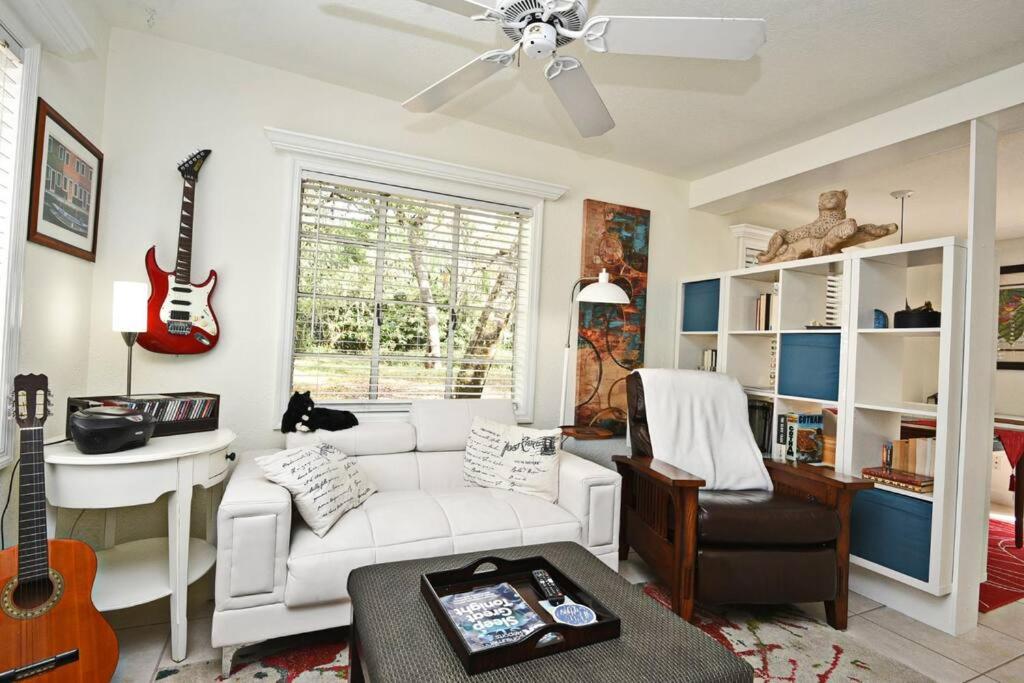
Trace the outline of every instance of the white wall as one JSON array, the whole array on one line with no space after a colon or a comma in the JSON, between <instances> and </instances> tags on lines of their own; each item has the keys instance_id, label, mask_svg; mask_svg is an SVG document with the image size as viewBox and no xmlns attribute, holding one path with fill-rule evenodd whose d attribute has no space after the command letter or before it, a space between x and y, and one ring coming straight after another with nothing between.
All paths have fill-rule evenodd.
<instances>
[{"instance_id":1,"label":"white wall","mask_svg":"<svg viewBox=\"0 0 1024 683\"><path fill-rule=\"evenodd\" d=\"M143 255L155 243L164 267L172 264L181 184L175 162L195 147L210 147L215 152L202 173L198 190L193 270L197 279L214 267L220 278L214 302L224 332L216 350L198 357L170 357L137 351L135 387L142 392L202 389L223 393L222 424L238 431L240 447L275 445L280 438L271 430L279 420L275 383L284 339L280 329L285 261L282 238L288 190L285 158L275 154L264 136L267 125L563 184L572 190L546 210L542 253L538 379L534 422L547 426L557 424L560 369L568 289L578 275L583 199L594 198L653 210L647 352L649 366L672 365L674 282L683 275L731 267L735 248L722 218L688 212L686 185L678 180L441 116L421 118L405 113L397 103L263 66L138 33L115 29L111 37L103 141L106 158L99 251L92 291L92 324L88 387L90 392L120 391L123 387L124 349L118 336L110 332L110 282L121 279L144 280Z\"/></svg>"}]
</instances>

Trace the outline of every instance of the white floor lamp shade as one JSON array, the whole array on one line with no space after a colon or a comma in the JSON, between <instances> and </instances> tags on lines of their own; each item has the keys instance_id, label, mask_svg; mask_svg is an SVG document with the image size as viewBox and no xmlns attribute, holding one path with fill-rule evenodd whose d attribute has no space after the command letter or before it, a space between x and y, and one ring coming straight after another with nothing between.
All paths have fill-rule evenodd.
<instances>
[{"instance_id":1,"label":"white floor lamp shade","mask_svg":"<svg viewBox=\"0 0 1024 683\"><path fill-rule=\"evenodd\" d=\"M560 397L560 425L568 425L566 405L572 402L567 400L568 372L575 330L573 314L575 309L574 304L579 302L624 305L630 303L630 298L626 291L610 281L610 274L604 268L597 278L583 278L574 283L571 293L568 332L563 357L563 366L562 385ZM578 296L575 295L576 286L588 281L593 281L580 291Z\"/></svg>"}]
</instances>

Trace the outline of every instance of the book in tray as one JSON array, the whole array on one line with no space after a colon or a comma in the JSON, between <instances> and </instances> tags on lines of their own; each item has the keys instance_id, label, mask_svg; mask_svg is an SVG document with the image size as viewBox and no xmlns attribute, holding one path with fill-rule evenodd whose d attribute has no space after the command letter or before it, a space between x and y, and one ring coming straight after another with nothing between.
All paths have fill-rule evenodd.
<instances>
[{"instance_id":1,"label":"book in tray","mask_svg":"<svg viewBox=\"0 0 1024 683\"><path fill-rule=\"evenodd\" d=\"M439 597L439 601L458 630L471 653L521 641L545 624L534 610L528 605L515 588L506 582L494 586L481 588L467 592Z\"/></svg>"}]
</instances>

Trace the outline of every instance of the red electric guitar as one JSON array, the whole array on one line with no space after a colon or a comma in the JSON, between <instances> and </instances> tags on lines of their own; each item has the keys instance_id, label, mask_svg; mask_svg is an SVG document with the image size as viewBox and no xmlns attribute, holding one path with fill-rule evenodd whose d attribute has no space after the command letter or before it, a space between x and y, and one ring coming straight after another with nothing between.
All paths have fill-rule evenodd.
<instances>
[{"instance_id":1,"label":"red electric guitar","mask_svg":"<svg viewBox=\"0 0 1024 683\"><path fill-rule=\"evenodd\" d=\"M191 283L191 265L193 226L195 203L195 189L200 170L212 150L198 150L177 167L184 180L181 214L180 218L177 257L174 272L161 270L156 260L155 245L146 254L146 267L151 287L151 293L148 303L148 331L139 335L138 342L142 347L153 352L169 354L197 354L209 351L218 343L220 327L210 302L217 280L216 272L212 270L202 284Z\"/></svg>"}]
</instances>

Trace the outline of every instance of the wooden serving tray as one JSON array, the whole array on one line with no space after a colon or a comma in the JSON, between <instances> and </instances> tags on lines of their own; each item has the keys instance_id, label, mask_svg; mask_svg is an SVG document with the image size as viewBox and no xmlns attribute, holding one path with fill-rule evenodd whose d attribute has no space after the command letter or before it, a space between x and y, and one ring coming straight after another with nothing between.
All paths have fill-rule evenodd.
<instances>
[{"instance_id":1,"label":"wooden serving tray","mask_svg":"<svg viewBox=\"0 0 1024 683\"><path fill-rule=\"evenodd\" d=\"M621 620L542 556L511 561L495 557L484 557L462 568L421 575L421 591L453 650L469 675L481 673L620 637ZM440 601L441 597L470 591L506 582L513 586L546 625L519 642L496 646L476 652L470 651L457 626L451 619ZM577 603L591 608L598 615L595 623L579 627L558 623L539 603L540 597L534 586L531 571L545 569L567 596ZM540 641L553 632L559 637L556 641L541 645Z\"/></svg>"}]
</instances>

